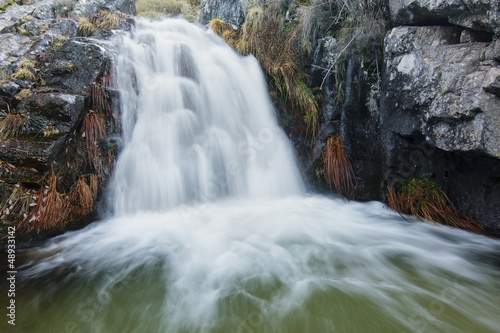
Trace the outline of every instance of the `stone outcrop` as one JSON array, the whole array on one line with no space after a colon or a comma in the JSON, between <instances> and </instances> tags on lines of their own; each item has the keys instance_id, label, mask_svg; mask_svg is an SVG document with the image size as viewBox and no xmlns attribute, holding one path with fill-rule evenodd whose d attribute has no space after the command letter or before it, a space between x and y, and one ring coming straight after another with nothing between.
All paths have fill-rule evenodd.
<instances>
[{"instance_id":1,"label":"stone outcrop","mask_svg":"<svg viewBox=\"0 0 500 333\"><path fill-rule=\"evenodd\" d=\"M326 46L329 42L328 38L317 40L310 73L310 87L322 86L321 97L324 102L320 114L322 125L308 155L301 155L303 171L317 188L324 188L322 153L330 136L341 135L357 178L357 183L354 198L360 200L384 200L388 186L396 186L414 178L432 178L443 188L450 199L462 212L476 220L491 234L500 236L500 164L500 43L493 34L498 34L500 4L496 1L462 1L390 0L390 18L396 26L386 34L384 42L384 58L381 80L374 80L362 65L368 55L352 54L346 64L344 95L339 94L332 72L324 77L330 50Z\"/></svg>"},{"instance_id":2,"label":"stone outcrop","mask_svg":"<svg viewBox=\"0 0 500 333\"><path fill-rule=\"evenodd\" d=\"M69 1L42 0L29 5L10 5L0 16L0 63L1 67L0 98L1 117L0 136L0 196L1 202L8 202L15 188L21 189L22 196L40 188L53 171L58 175L58 191L68 194L82 176L89 182L91 177L99 177L99 194L103 191L111 174L118 148L116 139L119 129L117 115L119 111L118 94L111 87L112 76L111 55L107 48L107 41L97 38L102 35L106 40L111 34L108 28L97 30L91 38L77 36L79 24L75 21L81 15L89 17L103 10L135 14L135 5L133 0ZM95 143L86 141L87 131L82 125L89 116L92 110L101 113L108 136L99 138ZM44 235L52 235L68 228L80 227L92 221L91 216L95 215L96 205L93 211L88 211L83 215L73 214L67 226L61 229L45 231ZM3 221L22 221L24 216L17 216L16 208L3 205L0 215ZM120 27L129 28L131 20L119 15ZM20 230L19 237L40 237L35 234L23 234ZM10 125L9 121L16 124L16 131L8 131Z\"/></svg>"},{"instance_id":3,"label":"stone outcrop","mask_svg":"<svg viewBox=\"0 0 500 333\"><path fill-rule=\"evenodd\" d=\"M477 220L493 234L500 234L500 207L494 203L500 201L500 187L498 183L500 168L500 99L496 94L495 86L500 79L499 52L499 42L474 42L460 43L464 28L448 26L395 27L385 38L385 71L382 83L381 120L382 146L385 152L385 165L384 184L393 185L412 178L433 177L446 189L449 197L462 211Z\"/></svg>"},{"instance_id":4,"label":"stone outcrop","mask_svg":"<svg viewBox=\"0 0 500 333\"><path fill-rule=\"evenodd\" d=\"M226 22L231 24L235 27L240 27L243 23L245 18L245 14L244 12L245 8L244 3L240 0L202 0L200 6L199 23L203 25L209 24L210 20L218 18Z\"/></svg>"},{"instance_id":5,"label":"stone outcrop","mask_svg":"<svg viewBox=\"0 0 500 333\"><path fill-rule=\"evenodd\" d=\"M445 25L449 24L477 30L483 30L498 34L500 34L500 3L496 0L393 0L389 1L391 16L395 25Z\"/></svg>"}]
</instances>

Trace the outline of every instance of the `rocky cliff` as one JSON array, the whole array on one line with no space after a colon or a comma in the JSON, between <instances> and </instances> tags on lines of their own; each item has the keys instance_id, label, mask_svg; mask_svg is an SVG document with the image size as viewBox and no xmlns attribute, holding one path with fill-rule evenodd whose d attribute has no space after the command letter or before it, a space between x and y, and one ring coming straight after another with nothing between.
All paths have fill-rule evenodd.
<instances>
[{"instance_id":1,"label":"rocky cliff","mask_svg":"<svg viewBox=\"0 0 500 333\"><path fill-rule=\"evenodd\" d=\"M129 29L133 19L127 15L135 13L134 1L125 0L77 1L43 0L24 5L13 3L0 14L0 107L1 111L0 128L0 196L2 204L0 215L3 223L15 223L20 230L17 236L27 238L53 235L68 229L81 227L95 218L97 203L113 170L119 142L119 104L113 82L111 55L106 39L113 33L113 29Z\"/></svg>"},{"instance_id":2,"label":"rocky cliff","mask_svg":"<svg viewBox=\"0 0 500 333\"><path fill-rule=\"evenodd\" d=\"M328 139L335 135L342 138L357 180L353 198L360 200L386 200L388 186L395 187L413 179L430 179L441 187L449 199L459 210L477 221L491 234L500 235L500 184L500 44L498 40L500 21L500 4L495 0L475 1L443 0L437 1L417 0L357 1L362 10L350 16L332 0L327 6L317 0L312 2L315 11L309 11L317 19L310 21L311 14L297 21L303 29L309 26L313 40L313 51L303 65L309 76L309 87L317 94L319 107L319 128L317 136L311 140L296 130L300 121L291 119L283 104L277 104L282 125L295 143L304 175L316 189L328 191L324 175L324 155ZM368 45L378 43L359 37L370 33L376 25L368 19L355 21L370 11L385 21L386 35L376 48L368 50ZM284 18L287 26L293 25L293 11L300 13L303 8L293 2L282 3L287 9ZM347 30L360 31L347 43L342 44L342 19ZM218 13L208 18L218 18L234 22L232 15ZM362 39L362 43L355 48L348 44ZM359 28L363 23L370 28Z\"/></svg>"}]
</instances>

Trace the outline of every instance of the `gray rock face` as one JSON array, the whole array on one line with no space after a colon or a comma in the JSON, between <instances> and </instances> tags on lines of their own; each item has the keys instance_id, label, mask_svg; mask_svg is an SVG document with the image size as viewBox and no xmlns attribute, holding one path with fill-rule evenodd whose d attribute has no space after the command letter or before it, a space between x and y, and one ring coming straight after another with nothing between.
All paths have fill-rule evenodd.
<instances>
[{"instance_id":1,"label":"gray rock face","mask_svg":"<svg viewBox=\"0 0 500 333\"><path fill-rule=\"evenodd\" d=\"M480 42L460 43L461 29L457 27L443 26L428 26L424 27L396 27L385 38L385 71L382 83L380 128L384 153L385 184L392 185L412 178L433 177L446 188L449 197L463 212L472 217L493 234L500 234L500 208L497 204L500 200L500 187L497 180L500 173L500 100L497 89L500 78L500 67L498 61L499 42L488 43Z\"/></svg>"},{"instance_id":2,"label":"gray rock face","mask_svg":"<svg viewBox=\"0 0 500 333\"><path fill-rule=\"evenodd\" d=\"M438 24L442 25L447 23L477 30L484 30L500 34L500 5L498 0L390 0L389 2L392 19L396 25L415 25Z\"/></svg>"},{"instance_id":3,"label":"gray rock face","mask_svg":"<svg viewBox=\"0 0 500 333\"><path fill-rule=\"evenodd\" d=\"M231 24L236 27L240 27L243 23L245 19L244 9L244 5L242 0L202 0L201 5L199 17L199 24L205 25L211 20L217 18Z\"/></svg>"},{"instance_id":4,"label":"gray rock face","mask_svg":"<svg viewBox=\"0 0 500 333\"><path fill-rule=\"evenodd\" d=\"M395 120L388 119L386 127L403 135L408 135L415 131L420 132L431 145L446 151L478 151L494 158L500 158L500 99L488 90L500 76L500 68L494 60L496 43L490 44L485 43L457 44L458 29L451 27L397 27L387 35L385 48L387 71L386 97L395 103L387 108L401 114L403 118L408 119L408 126L402 126Z\"/></svg>"}]
</instances>

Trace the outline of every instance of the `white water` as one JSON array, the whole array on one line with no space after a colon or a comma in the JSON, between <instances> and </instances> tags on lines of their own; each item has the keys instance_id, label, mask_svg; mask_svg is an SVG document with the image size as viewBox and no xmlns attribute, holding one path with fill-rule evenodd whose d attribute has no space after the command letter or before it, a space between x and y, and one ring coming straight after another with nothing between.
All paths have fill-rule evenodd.
<instances>
[{"instance_id":1,"label":"white water","mask_svg":"<svg viewBox=\"0 0 500 333\"><path fill-rule=\"evenodd\" d=\"M62 236L36 251L43 258L24 271L24 291L18 295L19 313L17 330L25 332L85 332L460 332L496 332L500 326L497 311L500 307L499 241L449 228L405 221L379 203L348 203L339 199L304 194L289 142L277 126L259 66L253 57L239 57L217 37L183 21L167 21L154 23L140 22L131 36L118 40L117 73L122 102L125 149L119 159L115 176L115 217Z\"/></svg>"},{"instance_id":2,"label":"white water","mask_svg":"<svg viewBox=\"0 0 500 333\"><path fill-rule=\"evenodd\" d=\"M131 37L125 37L120 46L117 61L118 84L123 97L122 106L124 132L126 147L119 159L116 171L116 213L127 214L142 210L161 211L186 203L215 201L219 197L248 198L277 197L301 193L302 184L291 149L286 137L277 124L261 70L255 58L251 57L242 58L230 50L219 38L183 21L170 21L151 23L141 22Z\"/></svg>"}]
</instances>

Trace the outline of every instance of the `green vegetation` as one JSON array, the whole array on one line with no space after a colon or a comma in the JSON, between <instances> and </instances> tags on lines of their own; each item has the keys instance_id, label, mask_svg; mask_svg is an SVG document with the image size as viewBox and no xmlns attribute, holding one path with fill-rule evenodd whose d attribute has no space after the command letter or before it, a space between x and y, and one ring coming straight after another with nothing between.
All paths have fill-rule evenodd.
<instances>
[{"instance_id":1,"label":"green vegetation","mask_svg":"<svg viewBox=\"0 0 500 333\"><path fill-rule=\"evenodd\" d=\"M120 12L112 13L106 11L102 11L89 18L80 18L78 24L78 28L77 35L86 37L92 35L96 31L100 29L118 29L123 21L129 21L133 19L129 16Z\"/></svg>"},{"instance_id":2,"label":"green vegetation","mask_svg":"<svg viewBox=\"0 0 500 333\"><path fill-rule=\"evenodd\" d=\"M323 152L323 159L325 167L325 177L331 189L333 184L337 192L341 197L351 198L353 193L356 181L353 169L345 150L342 140L339 136L333 136L328 139L326 148Z\"/></svg>"},{"instance_id":3,"label":"green vegetation","mask_svg":"<svg viewBox=\"0 0 500 333\"><path fill-rule=\"evenodd\" d=\"M482 234L485 232L477 222L459 212L451 202L439 185L429 179L412 179L406 182L396 189L388 186L388 203L391 208L400 214L407 214L412 215L421 220L432 223L436 222L466 230Z\"/></svg>"},{"instance_id":4,"label":"green vegetation","mask_svg":"<svg viewBox=\"0 0 500 333\"><path fill-rule=\"evenodd\" d=\"M166 17L182 17L191 22L195 21L197 17L199 9L200 1L198 0L136 0L136 7L138 16L142 16L154 19L158 19Z\"/></svg>"}]
</instances>

